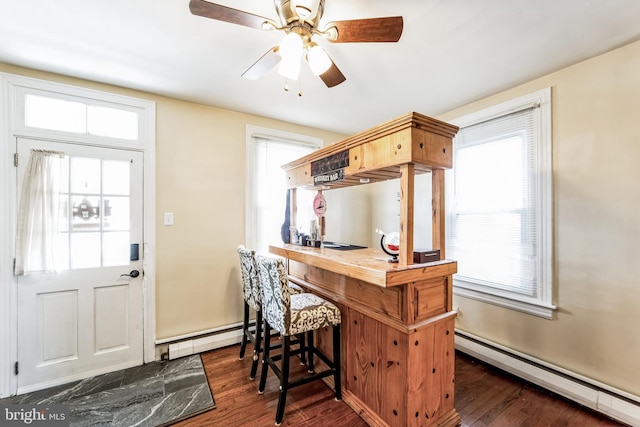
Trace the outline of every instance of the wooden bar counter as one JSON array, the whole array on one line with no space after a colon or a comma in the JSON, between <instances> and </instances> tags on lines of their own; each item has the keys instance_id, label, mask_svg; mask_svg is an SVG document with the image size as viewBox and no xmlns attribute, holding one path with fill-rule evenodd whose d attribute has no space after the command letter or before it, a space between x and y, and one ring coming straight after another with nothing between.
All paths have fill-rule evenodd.
<instances>
[{"instance_id":1,"label":"wooden bar counter","mask_svg":"<svg viewBox=\"0 0 640 427\"><path fill-rule=\"evenodd\" d=\"M288 259L289 279L332 301L342 310L343 399L371 426L454 426L461 423L454 406L454 322L456 314L452 309L452 276L457 270L457 263L445 258L444 170L452 167L452 141L459 128L432 118L413 112L321 149L283 166L291 199L290 224L296 226L296 192L299 187L321 191L394 179L399 181L400 214L398 228L400 240L398 263L390 263L384 252L366 248L346 250L288 245L271 246L269 251ZM414 265L414 175L432 173L432 248L440 251L440 261ZM318 334L318 346L328 354L330 339L330 330ZM324 237L324 219L321 211L319 220Z\"/></svg>"},{"instance_id":2,"label":"wooden bar counter","mask_svg":"<svg viewBox=\"0 0 640 427\"><path fill-rule=\"evenodd\" d=\"M336 303L342 311L343 361L343 399L371 426L456 426L461 421L454 407L454 326L455 312L450 312L451 286L451 275L456 272L457 262L446 260L423 264L401 265L387 262L388 257L383 252L370 249L340 250L287 245L269 247L272 253L288 258L290 280ZM332 342L325 338L321 342Z\"/></svg>"}]
</instances>

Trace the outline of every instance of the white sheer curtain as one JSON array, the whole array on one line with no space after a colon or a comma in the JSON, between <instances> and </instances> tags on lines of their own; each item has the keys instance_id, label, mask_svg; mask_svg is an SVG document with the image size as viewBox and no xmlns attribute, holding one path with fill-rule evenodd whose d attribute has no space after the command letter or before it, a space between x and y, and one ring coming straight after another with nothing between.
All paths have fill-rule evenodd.
<instances>
[{"instance_id":1,"label":"white sheer curtain","mask_svg":"<svg viewBox=\"0 0 640 427\"><path fill-rule=\"evenodd\" d=\"M279 140L275 138L254 137L256 147L255 155L256 163L253 186L254 190L255 209L255 235L254 246L256 250L268 252L268 248L270 244L281 242L280 230L284 220L286 201L286 175L281 166L314 151L317 147L301 142ZM307 232L310 220L315 218L312 208L312 203L314 192L302 190L297 192L297 225L303 225Z\"/></svg>"},{"instance_id":2,"label":"white sheer curtain","mask_svg":"<svg viewBox=\"0 0 640 427\"><path fill-rule=\"evenodd\" d=\"M56 270L54 260L55 253L54 246L54 241L58 228L60 213L60 196L62 185L61 178L64 153L58 152L33 149L31 153L23 181L17 224L15 275L23 275L33 272L52 272Z\"/></svg>"}]
</instances>

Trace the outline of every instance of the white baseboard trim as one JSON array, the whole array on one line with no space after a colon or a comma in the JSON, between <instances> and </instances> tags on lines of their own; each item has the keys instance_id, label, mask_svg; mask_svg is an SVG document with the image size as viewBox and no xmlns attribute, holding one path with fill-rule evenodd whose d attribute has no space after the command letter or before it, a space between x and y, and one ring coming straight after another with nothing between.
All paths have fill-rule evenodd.
<instances>
[{"instance_id":1,"label":"white baseboard trim","mask_svg":"<svg viewBox=\"0 0 640 427\"><path fill-rule=\"evenodd\" d=\"M242 334L241 323L239 329L237 325L231 325L225 328L219 328L213 333L210 332L198 337L194 336L190 338L171 343L169 343L168 354L169 360L204 352L215 349L235 344L240 343L242 338ZM165 344L168 341L164 340Z\"/></svg>"},{"instance_id":2,"label":"white baseboard trim","mask_svg":"<svg viewBox=\"0 0 640 427\"><path fill-rule=\"evenodd\" d=\"M631 394L570 371L524 354L460 330L455 331L455 348L460 351L528 381L628 425L636 426L640 425L640 397Z\"/></svg>"},{"instance_id":3,"label":"white baseboard trim","mask_svg":"<svg viewBox=\"0 0 640 427\"><path fill-rule=\"evenodd\" d=\"M154 340L156 345L171 343L192 338L196 338L217 333L229 331L233 329L241 329L244 322L237 322L239 323L229 324L224 326L203 330L181 335L159 339ZM255 320L250 321L250 325L255 325Z\"/></svg>"}]
</instances>

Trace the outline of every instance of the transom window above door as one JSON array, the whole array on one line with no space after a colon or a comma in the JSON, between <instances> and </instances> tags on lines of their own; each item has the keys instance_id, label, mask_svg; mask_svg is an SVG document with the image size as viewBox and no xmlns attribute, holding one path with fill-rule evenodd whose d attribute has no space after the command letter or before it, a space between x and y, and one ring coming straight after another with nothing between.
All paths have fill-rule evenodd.
<instances>
[{"instance_id":1,"label":"transom window above door","mask_svg":"<svg viewBox=\"0 0 640 427\"><path fill-rule=\"evenodd\" d=\"M16 86L14 95L19 101L11 123L17 134L48 137L55 133L65 140L111 146L120 146L128 148L143 148L144 140L154 131L148 128L149 121L147 105L134 98L123 97L119 95L102 94L100 99L89 97L72 87L68 91L63 92L41 88Z\"/></svg>"},{"instance_id":2,"label":"transom window above door","mask_svg":"<svg viewBox=\"0 0 640 427\"><path fill-rule=\"evenodd\" d=\"M92 105L84 102L74 101L53 97L26 93L25 98L24 124L28 127L83 134L130 140L137 140L139 120L137 112L120 108ZM117 122L117 126L112 125Z\"/></svg>"}]
</instances>

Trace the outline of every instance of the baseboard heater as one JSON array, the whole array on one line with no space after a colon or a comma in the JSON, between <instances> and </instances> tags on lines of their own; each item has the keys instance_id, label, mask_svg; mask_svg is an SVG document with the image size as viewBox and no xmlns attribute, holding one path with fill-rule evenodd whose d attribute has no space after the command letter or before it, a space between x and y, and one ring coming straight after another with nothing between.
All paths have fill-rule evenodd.
<instances>
[{"instance_id":1,"label":"baseboard heater","mask_svg":"<svg viewBox=\"0 0 640 427\"><path fill-rule=\"evenodd\" d=\"M460 351L530 382L628 425L635 426L640 426L640 397L631 394L559 367L465 332L456 329L455 336L455 348Z\"/></svg>"},{"instance_id":2,"label":"baseboard heater","mask_svg":"<svg viewBox=\"0 0 640 427\"><path fill-rule=\"evenodd\" d=\"M242 338L242 323L230 325L222 327L181 336L156 341L156 345L164 344L168 344L168 359L171 360L182 357L200 353L235 344L240 343ZM256 323L252 321L251 326Z\"/></svg>"}]
</instances>

